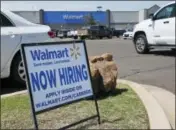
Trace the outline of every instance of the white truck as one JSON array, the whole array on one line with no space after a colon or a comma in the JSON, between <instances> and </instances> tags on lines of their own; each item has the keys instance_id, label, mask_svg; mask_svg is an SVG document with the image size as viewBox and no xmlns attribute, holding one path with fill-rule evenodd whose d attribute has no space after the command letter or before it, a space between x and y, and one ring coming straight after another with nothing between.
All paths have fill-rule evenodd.
<instances>
[{"instance_id":1,"label":"white truck","mask_svg":"<svg viewBox=\"0 0 176 130\"><path fill-rule=\"evenodd\" d=\"M159 9L151 18L143 21L136 25L134 28L132 38L133 36L133 40L137 53L142 54L149 52L150 49L157 47L168 47L172 49L174 49L176 48L175 39L175 29L176 3L174 2L172 2L168 4Z\"/></svg>"},{"instance_id":2,"label":"white truck","mask_svg":"<svg viewBox=\"0 0 176 130\"><path fill-rule=\"evenodd\" d=\"M50 41L51 39L55 37L55 36L54 32L52 32L49 26L41 25L32 23L21 17L7 10L1 8L0 17L1 37L1 78L6 78L11 77L16 81L20 83L24 84L26 79L25 74L24 67L21 59L20 50L20 45L23 43L33 43Z\"/></svg>"}]
</instances>

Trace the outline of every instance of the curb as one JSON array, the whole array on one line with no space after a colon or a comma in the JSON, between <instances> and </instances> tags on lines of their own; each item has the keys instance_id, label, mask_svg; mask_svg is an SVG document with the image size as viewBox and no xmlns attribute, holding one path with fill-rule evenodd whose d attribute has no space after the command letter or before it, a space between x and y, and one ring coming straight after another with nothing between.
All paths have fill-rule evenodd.
<instances>
[{"instance_id":1,"label":"curb","mask_svg":"<svg viewBox=\"0 0 176 130\"><path fill-rule=\"evenodd\" d=\"M126 84L130 86L136 93L139 97L143 103L145 107L148 114L149 121L150 125L150 129L171 129L171 127L166 115L164 111L155 98L141 85L137 83L131 81L119 79L118 78L117 82L120 83Z\"/></svg>"},{"instance_id":2,"label":"curb","mask_svg":"<svg viewBox=\"0 0 176 130\"><path fill-rule=\"evenodd\" d=\"M27 93L27 90L22 90L24 91L20 91L8 94L1 95L1 99L4 98L16 95Z\"/></svg>"},{"instance_id":3,"label":"curb","mask_svg":"<svg viewBox=\"0 0 176 130\"><path fill-rule=\"evenodd\" d=\"M170 92L165 90L166 89L155 87L157 86L147 85L141 85L145 87L148 92L150 92L153 96L158 102L163 109L167 117L168 121L169 121L172 128L173 129L175 129L175 96L174 94Z\"/></svg>"}]
</instances>

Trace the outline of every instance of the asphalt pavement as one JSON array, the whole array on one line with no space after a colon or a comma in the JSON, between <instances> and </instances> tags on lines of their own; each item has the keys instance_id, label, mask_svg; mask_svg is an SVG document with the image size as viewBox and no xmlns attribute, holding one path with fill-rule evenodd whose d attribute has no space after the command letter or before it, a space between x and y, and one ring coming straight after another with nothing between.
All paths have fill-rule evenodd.
<instances>
[{"instance_id":1,"label":"asphalt pavement","mask_svg":"<svg viewBox=\"0 0 176 130\"><path fill-rule=\"evenodd\" d=\"M87 40L86 42L88 51L88 55L92 56L93 55L99 55L106 52L112 53L119 70L119 78L129 80L140 83L145 84L153 85L167 90L175 94L175 61L176 51L171 51L166 49L158 50L153 50L148 54L137 54L135 50L134 46L131 40L126 40L114 38L115 39L108 40L110 39L96 40Z\"/></svg>"},{"instance_id":2,"label":"asphalt pavement","mask_svg":"<svg viewBox=\"0 0 176 130\"><path fill-rule=\"evenodd\" d=\"M176 51L164 50L160 51L156 50L154 50L148 54L140 55L142 54L137 54L134 48L134 46L131 40L126 40L115 38L111 39L91 40L86 40L86 44L89 56L98 55L100 55L104 53L112 53L114 57L114 61L115 61L118 67L119 73L119 78L129 80L140 83L145 84L153 85L167 90L175 94L175 61ZM6 80L1 80L1 94L4 94L22 90L26 89L25 88L24 86L20 86L16 84L14 84L8 79L4 79Z\"/></svg>"}]
</instances>

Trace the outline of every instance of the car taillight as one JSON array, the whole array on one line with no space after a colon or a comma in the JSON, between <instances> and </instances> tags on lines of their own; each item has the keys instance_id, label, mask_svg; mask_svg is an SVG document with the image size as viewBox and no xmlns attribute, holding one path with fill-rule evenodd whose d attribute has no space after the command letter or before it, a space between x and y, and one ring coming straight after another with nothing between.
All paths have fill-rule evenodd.
<instances>
[{"instance_id":1,"label":"car taillight","mask_svg":"<svg viewBox=\"0 0 176 130\"><path fill-rule=\"evenodd\" d=\"M56 36L56 35L53 31L49 31L48 34L50 37L51 38L57 37Z\"/></svg>"}]
</instances>

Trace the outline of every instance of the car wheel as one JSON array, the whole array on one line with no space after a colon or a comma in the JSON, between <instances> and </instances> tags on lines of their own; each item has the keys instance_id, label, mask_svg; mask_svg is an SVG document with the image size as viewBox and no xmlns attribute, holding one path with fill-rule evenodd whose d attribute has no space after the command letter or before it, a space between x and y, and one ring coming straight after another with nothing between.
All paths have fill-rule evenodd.
<instances>
[{"instance_id":1,"label":"car wheel","mask_svg":"<svg viewBox=\"0 0 176 130\"><path fill-rule=\"evenodd\" d=\"M25 85L26 76L25 71L24 64L23 63L20 55L17 55L14 60L13 59L12 66L11 75L12 79L18 83L23 84L21 85Z\"/></svg>"},{"instance_id":2,"label":"car wheel","mask_svg":"<svg viewBox=\"0 0 176 130\"><path fill-rule=\"evenodd\" d=\"M148 53L149 52L148 43L146 37L147 36L140 34L142 35L138 35L135 39L135 48L137 52L137 53L142 54Z\"/></svg>"},{"instance_id":3,"label":"car wheel","mask_svg":"<svg viewBox=\"0 0 176 130\"><path fill-rule=\"evenodd\" d=\"M108 38L111 39L112 39L112 35L109 35Z\"/></svg>"},{"instance_id":4,"label":"car wheel","mask_svg":"<svg viewBox=\"0 0 176 130\"><path fill-rule=\"evenodd\" d=\"M94 38L93 35L90 35L89 38L91 40L95 39Z\"/></svg>"},{"instance_id":5,"label":"car wheel","mask_svg":"<svg viewBox=\"0 0 176 130\"><path fill-rule=\"evenodd\" d=\"M176 48L174 48L170 49L174 52L176 52Z\"/></svg>"},{"instance_id":6,"label":"car wheel","mask_svg":"<svg viewBox=\"0 0 176 130\"><path fill-rule=\"evenodd\" d=\"M104 37L100 36L99 35L99 39L102 39Z\"/></svg>"},{"instance_id":7,"label":"car wheel","mask_svg":"<svg viewBox=\"0 0 176 130\"><path fill-rule=\"evenodd\" d=\"M81 40L85 40L85 36L81 36L80 38Z\"/></svg>"},{"instance_id":8,"label":"car wheel","mask_svg":"<svg viewBox=\"0 0 176 130\"><path fill-rule=\"evenodd\" d=\"M78 39L78 36L74 36L74 39Z\"/></svg>"}]
</instances>

